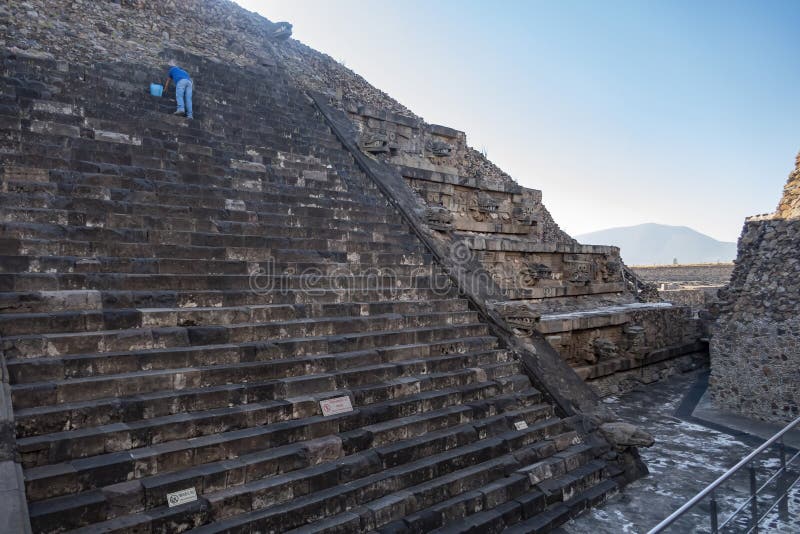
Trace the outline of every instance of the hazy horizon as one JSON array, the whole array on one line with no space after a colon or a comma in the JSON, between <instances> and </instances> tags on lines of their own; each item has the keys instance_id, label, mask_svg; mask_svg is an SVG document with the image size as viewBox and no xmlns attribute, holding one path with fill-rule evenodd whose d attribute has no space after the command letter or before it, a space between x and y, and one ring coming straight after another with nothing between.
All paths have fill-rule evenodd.
<instances>
[{"instance_id":1,"label":"hazy horizon","mask_svg":"<svg viewBox=\"0 0 800 534\"><path fill-rule=\"evenodd\" d=\"M629 265L666 265L676 261L680 264L696 264L726 262L732 262L737 257L737 243L733 241L720 241L687 226L662 225L654 223L645 223L638 225L604 229L575 236L580 242L598 245L611 245L619 247L622 259Z\"/></svg>"},{"instance_id":2,"label":"hazy horizon","mask_svg":"<svg viewBox=\"0 0 800 534\"><path fill-rule=\"evenodd\" d=\"M241 0L237 3L274 21L287 20L294 25L294 37L341 62L428 121L466 131L469 145L487 151L489 158L524 186L543 190L544 202L562 228L572 235L648 222L690 227L721 241L736 241L746 216L774 211L800 145L794 122L800 114L797 28L800 23L800 2L774 0L758 3L720 0L698 3L681 0L660 3L623 0L612 3L580 1L550 2L509 1L502 4L474 1L409 2L372 4L356 1L277 0L267 1Z\"/></svg>"}]
</instances>

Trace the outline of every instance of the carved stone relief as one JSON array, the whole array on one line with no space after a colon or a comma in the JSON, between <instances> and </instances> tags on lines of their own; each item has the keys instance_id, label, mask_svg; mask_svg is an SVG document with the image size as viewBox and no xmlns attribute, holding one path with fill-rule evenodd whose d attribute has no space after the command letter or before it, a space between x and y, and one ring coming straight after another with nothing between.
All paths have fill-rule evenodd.
<instances>
[{"instance_id":1,"label":"carved stone relief","mask_svg":"<svg viewBox=\"0 0 800 534\"><path fill-rule=\"evenodd\" d=\"M453 226L452 224L453 216L450 211L442 206L432 206L430 205L426 207L425 215L428 225L435 230L444 231L452 230Z\"/></svg>"},{"instance_id":2,"label":"carved stone relief","mask_svg":"<svg viewBox=\"0 0 800 534\"><path fill-rule=\"evenodd\" d=\"M443 141L435 140L429 140L426 144L426 149L429 154L435 157L447 157L452 155L454 151L454 147L450 144Z\"/></svg>"},{"instance_id":3,"label":"carved stone relief","mask_svg":"<svg viewBox=\"0 0 800 534\"><path fill-rule=\"evenodd\" d=\"M468 209L473 219L478 222L483 222L498 212L500 206L498 201L491 195L484 192L480 191L475 193L470 197Z\"/></svg>"},{"instance_id":4,"label":"carved stone relief","mask_svg":"<svg viewBox=\"0 0 800 534\"><path fill-rule=\"evenodd\" d=\"M540 315L533 310L531 306L523 303L502 303L497 309L501 316L513 331L516 336L521 337L529 337L534 333L536 326L540 319Z\"/></svg>"}]
</instances>

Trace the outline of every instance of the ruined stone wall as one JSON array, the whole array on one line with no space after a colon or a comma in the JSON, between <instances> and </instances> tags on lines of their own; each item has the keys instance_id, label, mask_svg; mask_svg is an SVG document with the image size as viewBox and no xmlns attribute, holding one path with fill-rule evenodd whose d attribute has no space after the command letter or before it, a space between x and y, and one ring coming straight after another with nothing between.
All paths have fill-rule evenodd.
<instances>
[{"instance_id":1,"label":"ruined stone wall","mask_svg":"<svg viewBox=\"0 0 800 534\"><path fill-rule=\"evenodd\" d=\"M692 264L631 267L640 279L660 285L661 284L681 286L721 286L727 284L730 280L734 267L734 263L712 263L708 264Z\"/></svg>"},{"instance_id":2,"label":"ruined stone wall","mask_svg":"<svg viewBox=\"0 0 800 534\"><path fill-rule=\"evenodd\" d=\"M712 332L711 347L712 374L710 383L713 402L719 407L771 422L788 422L800 413L800 319L797 312L800 306L800 213L797 209L797 193L800 188L800 157L797 166L790 176L778 209L774 214L749 218L746 222L738 244L738 256L729 287L720 293L722 299L721 314Z\"/></svg>"},{"instance_id":3,"label":"ruined stone wall","mask_svg":"<svg viewBox=\"0 0 800 534\"><path fill-rule=\"evenodd\" d=\"M790 175L785 186L781 200L775 214L776 217L787 219L794 219L800 217L800 154L797 155L795 169Z\"/></svg>"},{"instance_id":4,"label":"ruined stone wall","mask_svg":"<svg viewBox=\"0 0 800 534\"><path fill-rule=\"evenodd\" d=\"M734 266L734 263L715 263L713 264L700 264L649 266L635 267L631 268L640 279L655 285L661 298L665 301L678 305L689 306L696 311L707 310L715 306L718 300L717 291L730 281Z\"/></svg>"},{"instance_id":5,"label":"ruined stone wall","mask_svg":"<svg viewBox=\"0 0 800 534\"><path fill-rule=\"evenodd\" d=\"M715 286L711 287L699 287L679 289L667 289L658 291L660 297L665 301L678 305L689 306L696 310L707 309L718 302L717 293L722 286Z\"/></svg>"}]
</instances>

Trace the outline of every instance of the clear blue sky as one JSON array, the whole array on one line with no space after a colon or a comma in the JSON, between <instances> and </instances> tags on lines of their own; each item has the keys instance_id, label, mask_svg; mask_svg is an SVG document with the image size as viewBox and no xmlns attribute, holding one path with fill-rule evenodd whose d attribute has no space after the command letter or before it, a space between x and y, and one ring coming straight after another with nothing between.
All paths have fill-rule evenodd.
<instances>
[{"instance_id":1,"label":"clear blue sky","mask_svg":"<svg viewBox=\"0 0 800 534\"><path fill-rule=\"evenodd\" d=\"M397 2L371 2L351 0L239 0L240 4L274 21L287 20L294 25L294 37L336 58L427 120L466 131L470 146L487 149L489 157L524 186L543 190L544 201L562 227L573 235L605 228L649 222L688 226L722 240L737 240L745 216L774 211L800 145L800 1L566 0L537 1L417 0Z\"/></svg>"}]
</instances>

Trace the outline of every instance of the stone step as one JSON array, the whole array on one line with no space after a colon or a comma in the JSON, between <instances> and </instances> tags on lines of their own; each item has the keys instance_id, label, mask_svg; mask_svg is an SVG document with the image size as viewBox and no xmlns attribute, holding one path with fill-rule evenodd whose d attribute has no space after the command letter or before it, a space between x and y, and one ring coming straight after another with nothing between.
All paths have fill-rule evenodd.
<instances>
[{"instance_id":1,"label":"stone step","mask_svg":"<svg viewBox=\"0 0 800 534\"><path fill-rule=\"evenodd\" d=\"M459 356L422 361L396 362L365 366L359 370L364 372L363 377L355 376L356 371L338 368L336 357L319 362L312 358L258 362L247 362L206 366L195 368L175 368L124 372L120 370L112 370L107 374L53 381L20 384L12 387L12 398L18 408L32 408L54 399L59 403L70 403L151 393L164 390L181 391L228 384L252 384L244 389L259 388L277 395L288 395L298 391L314 391L334 385L338 387L356 387L363 380L381 377L387 381L397 380L402 377L417 373L425 373L451 367L459 362ZM504 376L517 368L503 363L504 368L501 373L492 368L494 376ZM467 362L470 358L462 356L461 363Z\"/></svg>"},{"instance_id":2,"label":"stone step","mask_svg":"<svg viewBox=\"0 0 800 534\"><path fill-rule=\"evenodd\" d=\"M312 128L305 128L303 123L292 126L280 116L282 110L273 108L274 115L269 118L270 125L263 127L245 124L237 128L238 135L222 138L209 135L209 129L202 127L205 122L202 117L190 123L180 118L173 118L166 113L126 106L125 113L130 113L135 121L109 124L114 117L119 115L121 111L111 108L83 108L83 117L25 110L27 102L21 102L21 106L7 110L10 115L27 119L14 129L24 134L33 133L39 138L51 138L85 139L89 147L92 141L97 141L97 150L112 152L115 148L120 155L140 147L142 135L158 138L173 139L177 136L178 141L199 144L214 142L227 145L245 144L257 146L261 145L289 151L294 148L299 151L317 153L341 150L341 144L328 131ZM102 127L109 127L114 131L103 131Z\"/></svg>"},{"instance_id":3,"label":"stone step","mask_svg":"<svg viewBox=\"0 0 800 534\"><path fill-rule=\"evenodd\" d=\"M190 197L220 197L228 199L253 200L252 193L257 192L263 194L265 199L281 199L285 202L290 199L299 202L318 197L340 200L344 202L385 204L376 187L368 184L357 190L349 190L337 171L328 165L294 167L282 162L278 164L243 162L225 157L219 164L227 168L223 176L200 173L202 168L193 169L181 163L175 170L147 171L131 166L116 166L108 172L79 172L69 169L29 167L25 166L7 166L0 181L5 191L36 184L54 185L66 188L78 186L89 187L100 187L110 190L139 191L167 194L184 194ZM257 165L263 169L256 173L242 169L244 165ZM199 156L192 154L193 160Z\"/></svg>"},{"instance_id":4,"label":"stone step","mask_svg":"<svg viewBox=\"0 0 800 534\"><path fill-rule=\"evenodd\" d=\"M272 261L278 264L294 262L335 263L372 263L379 267L389 267L396 264L417 265L430 263L432 256L424 251L379 251L312 250L299 248L269 249L258 247L214 247L194 245L104 242L80 241L53 241L46 239L32 239L0 238L0 255L7 256L23 255L44 256L78 256L83 258L108 257L139 259L147 258L166 259L197 259L230 260L261 262ZM360 244L361 249L367 245ZM338 244L335 248L342 248Z\"/></svg>"},{"instance_id":5,"label":"stone step","mask_svg":"<svg viewBox=\"0 0 800 534\"><path fill-rule=\"evenodd\" d=\"M331 317L368 317L389 314L416 314L424 312L442 312L457 313L468 311L468 301L462 299L371 303L349 303L315 306L265 305L255 306L134 309L71 311L43 313L0 314L0 335L4 337L31 334L59 333L113 329L120 324L120 316L126 316L125 328L152 327L172 327L207 326L220 324L263 323L274 321L284 321Z\"/></svg>"},{"instance_id":6,"label":"stone step","mask_svg":"<svg viewBox=\"0 0 800 534\"><path fill-rule=\"evenodd\" d=\"M336 289L321 289L311 292L300 290L269 291L235 290L183 291L110 291L88 290L19 292L0 292L0 310L9 313L41 313L50 310L108 310L128 308L142 309L216 307L235 307L251 305L294 305L299 304L316 305L365 302L407 301L425 299L443 299L457 297L456 288L391 288L367 288L349 292Z\"/></svg>"},{"instance_id":7,"label":"stone step","mask_svg":"<svg viewBox=\"0 0 800 534\"><path fill-rule=\"evenodd\" d=\"M435 430L423 435L370 450L363 449L344 456L341 460L296 470L221 488L213 488L203 496L210 506L209 514L196 524L211 520L220 521L236 512L267 507L281 507L297 500L313 500L313 491L326 493L338 484L350 501L360 497L367 500L374 496L410 485L434 476L446 476L463 467L487 458L493 453L504 451L543 439L548 432L557 432L562 424L548 420L543 422L538 432L505 431L501 437L481 436L469 422L441 430ZM533 408L528 417L533 421L543 416ZM402 464L395 463L399 453L406 461ZM159 496L154 504L163 503L163 497ZM303 520L291 514L291 521Z\"/></svg>"},{"instance_id":8,"label":"stone step","mask_svg":"<svg viewBox=\"0 0 800 534\"><path fill-rule=\"evenodd\" d=\"M419 496L409 500L408 493L392 496L352 509L347 513L359 518L359 523L352 523L360 531L374 530L378 532L445 532L449 533L484 532L501 532L505 526L518 522L526 514L534 514L546 507L546 495L536 487L529 477L521 471L508 471L478 487L474 484L444 500L424 499L429 485L424 485ZM536 462L569 459L576 473L589 460L588 447L576 442L575 432L565 432L523 450L515 456L521 465L528 466ZM324 532L327 526L324 520L299 528L297 532L317 533ZM397 503L406 503L405 507L398 507Z\"/></svg>"},{"instance_id":9,"label":"stone step","mask_svg":"<svg viewBox=\"0 0 800 534\"><path fill-rule=\"evenodd\" d=\"M336 209L296 206L288 207L275 205L263 206L253 203L224 203L212 206L196 206L188 207L185 203L171 204L162 202L127 200L113 200L104 197L93 198L70 195L32 194L21 192L8 192L0 196L0 207L5 208L57 209L89 214L103 221L112 221L114 215L126 215L130 217L145 217L214 220L233 220L248 221L254 219L276 225L295 226L306 224L310 226L325 228L330 224L345 222L361 225L398 223L399 219L397 215L385 212L354 213Z\"/></svg>"},{"instance_id":10,"label":"stone step","mask_svg":"<svg viewBox=\"0 0 800 534\"><path fill-rule=\"evenodd\" d=\"M393 339L402 339L404 331L412 335L433 328L463 328L485 326L478 322L476 312L465 311L457 314L446 312L436 312L404 315L392 314L358 317L316 317L266 323L243 323L226 325L138 328L127 323L137 315L127 316L120 314L113 330L70 333L40 334L11 336L0 339L0 343L8 359L21 358L26 359L92 353L112 353L120 351L139 351L157 348L171 348L258 342L264 344L304 338L329 340L332 344L358 340L357 336L384 336L386 341Z\"/></svg>"},{"instance_id":11,"label":"stone step","mask_svg":"<svg viewBox=\"0 0 800 534\"><path fill-rule=\"evenodd\" d=\"M21 120L17 117L9 122L13 129L7 131L6 142L23 150L17 151L13 160L21 165L37 166L39 162L34 156L44 156L59 162L55 165L45 165L51 169L67 169L89 173L122 170L118 174L129 174L134 178L136 169L150 173L178 171L186 175L196 175L214 179L230 178L232 174L245 178L262 178L266 176L285 176L305 177L334 184L338 182L343 170L348 171L353 163L352 158L339 152L333 140L309 134L304 140L287 141L283 135L270 132L262 132L248 139L242 138L223 145L215 139L163 132L149 128L140 129L129 135L121 132L107 132L83 127L97 120L89 116L78 125L60 124L53 121ZM95 134L104 137L94 140L87 137ZM312 171L314 175L305 176L305 171ZM308 154L297 153L305 148Z\"/></svg>"},{"instance_id":12,"label":"stone step","mask_svg":"<svg viewBox=\"0 0 800 534\"><path fill-rule=\"evenodd\" d=\"M208 247L258 249L284 249L292 247L310 250L342 252L367 252L371 251L405 253L423 252L425 250L409 235L398 235L378 241L374 240L372 234L349 233L328 238L314 237L311 231L309 237L290 235L277 237L261 234L250 235L244 234L188 232L177 230L167 230L163 231L119 228L109 228L45 224L39 223L8 222L0 224L0 239L43 240L54 243L85 242L98 243L109 242L122 243L141 246L152 245L162 247L169 244Z\"/></svg>"},{"instance_id":13,"label":"stone step","mask_svg":"<svg viewBox=\"0 0 800 534\"><path fill-rule=\"evenodd\" d=\"M333 183L333 189L320 189L306 183L315 181L310 178L302 178L302 187L293 187L279 183L268 183L266 177L262 180L248 180L226 177L227 184L210 186L205 184L190 183L161 182L156 180L94 174L84 177L69 173L66 178L59 178L65 173L51 172L47 181L26 181L7 175L0 180L2 191L52 194L78 192L83 196L120 200L128 198L146 197L155 200L174 200L178 195L197 203L232 202L252 202L254 192L259 194L259 204L267 204L327 207L341 210L364 209L369 206L386 204L373 191L366 195L363 191L354 192L344 191L344 186ZM194 176L194 180L210 181L221 181L212 177L208 180L203 176Z\"/></svg>"},{"instance_id":14,"label":"stone step","mask_svg":"<svg viewBox=\"0 0 800 534\"><path fill-rule=\"evenodd\" d=\"M377 275L384 272L402 276L430 276L443 271L434 264L420 265L410 265L396 264L386 267L382 267L373 263L329 263L290 261L278 262L274 260L260 261L230 260L175 259L103 257L9 255L0 257L0 273L93 273L126 274L251 274L255 272L287 274L294 273L313 272L328 276L362 276Z\"/></svg>"},{"instance_id":15,"label":"stone step","mask_svg":"<svg viewBox=\"0 0 800 534\"><path fill-rule=\"evenodd\" d=\"M207 388L144 394L123 400L116 398L79 402L41 405L30 408L16 408L15 419L18 436L30 436L116 423L128 423L132 421L219 408L244 403L252 404L262 401L262 396L271 392L260 384L251 383ZM324 365L351 367L368 363L376 364L474 353L484 366L486 352L498 362L509 361L508 355L503 352L495 352L497 339L489 336L477 337L466 337L372 349L327 353L324 345L308 348L296 342L284 348L280 342L273 346L247 345L147 351L130 356L122 354L110 365L91 371L98 374L116 370L152 368L156 369L183 366L207 365L224 361L233 363L255 361L261 352L285 350L285 359L297 354L300 359L304 353L317 358ZM354 399L361 404L386 400L415 388L428 389L436 382L432 380L413 381L401 380L393 384L385 383L377 391L369 388L354 392ZM72 358L63 360L64 367L74 367ZM96 365L89 357L85 367ZM133 363L125 365L126 359L133 359ZM80 363L83 358L77 357L74 361ZM510 388L521 385L512 383Z\"/></svg>"},{"instance_id":16,"label":"stone step","mask_svg":"<svg viewBox=\"0 0 800 534\"><path fill-rule=\"evenodd\" d=\"M7 136L25 144L26 153L15 160L24 166L39 167L33 154L59 159L62 164L46 166L51 172L71 177L81 176L66 171L74 171L79 167L87 167L86 173L132 178L165 179L173 182L230 184L233 177L258 180L262 183L282 179L295 179L279 183L295 186L298 178L309 178L302 183L312 186L318 184L323 187L343 185L342 177L348 175L353 162L351 157L342 155L335 150L329 151L320 157L311 157L300 154L292 147L282 151L278 138L267 134L255 147L239 142L222 142L216 138L200 138L161 132L150 128L129 128L129 134L119 133L111 134L132 139L137 146L111 144L73 136L61 137L45 132L34 132L16 129ZM152 159L164 158L169 167L136 167L132 156L141 156ZM83 122L89 126L105 122L87 116ZM375 190L373 184L367 183L360 191ZM331 144L323 139L314 138L321 145ZM100 161L107 155L111 161ZM100 170L92 170L93 163Z\"/></svg>"},{"instance_id":17,"label":"stone step","mask_svg":"<svg viewBox=\"0 0 800 534\"><path fill-rule=\"evenodd\" d=\"M409 234L397 227L390 234L379 234L371 228L341 230L328 223L321 227L303 226L288 226L265 223L216 220L203 220L204 229L195 228L200 221L174 218L159 224L150 219L136 221L126 217L116 217L113 225L107 220L70 219L69 213L61 212L64 216L54 222L35 222L17 219L0 223L0 236L9 238L36 239L42 236L53 239L77 241L113 239L120 238L130 242L188 243L204 246L252 247L259 246L274 248L286 247L286 238L297 240L297 247L313 248L315 240L321 240L320 247L323 251L327 241L390 243L408 246L413 240ZM123 226L128 222L141 223L133 226ZM19 210L15 210L14 216L19 215Z\"/></svg>"},{"instance_id":18,"label":"stone step","mask_svg":"<svg viewBox=\"0 0 800 534\"><path fill-rule=\"evenodd\" d=\"M550 532L555 528L584 511L601 502L619 491L619 486L613 480L605 479L588 489L576 494L563 503L559 503L536 515L526 514L523 503L523 519L507 528L504 532L510 534L537 534Z\"/></svg>"},{"instance_id":19,"label":"stone step","mask_svg":"<svg viewBox=\"0 0 800 534\"><path fill-rule=\"evenodd\" d=\"M135 414L146 413L148 417L174 413L174 410L203 410L211 404L217 406L221 403L238 403L242 397L252 402L290 391L319 391L333 387L337 376L329 374L313 375L280 380L200 387L199 389L174 388L170 378L163 373L156 373L153 381L128 385L118 382L107 386L106 391L80 392L79 384L61 388L73 398L89 396L94 402L71 403L55 410L49 410L36 408L59 403L58 390L54 384L43 383L35 385L29 384L15 386L15 397L20 415L17 423L24 426L26 415L41 420L41 425L49 428L64 428L63 424L59 427L57 423L75 419L74 425L86 419L100 420L130 416L123 414L108 414L120 408L119 396L134 395L123 407ZM450 327L413 332L402 337L385 333L352 335L361 342L357 344L343 340L346 344L336 347L338 352L359 352L365 345L392 340L400 342L414 342L423 332L429 342L444 341L462 331L465 336L478 337L486 334L481 327ZM371 397L381 396L388 399L408 388L420 387L419 381L398 379L361 392ZM320 353L331 344L327 339L313 338L305 340L288 340L288 344L305 348L315 342L309 349ZM243 347L250 352L266 352L273 353L287 348L283 341L272 344L259 343ZM389 373L393 366L384 363L379 369ZM164 401L162 397L172 399L172 404L157 405ZM146 388L144 392L136 394L137 388ZM170 393L165 397L159 392L163 390ZM85 383L90 381L86 379L76 379ZM487 371L481 369L480 374L485 375ZM160 377L161 383L155 380Z\"/></svg>"},{"instance_id":20,"label":"stone step","mask_svg":"<svg viewBox=\"0 0 800 534\"><path fill-rule=\"evenodd\" d=\"M384 272L376 277L369 274L341 276L334 275L324 276L319 272L314 271L298 274L258 274L253 275L219 274L212 275L200 274L72 273L0 273L0 290L7 292L96 290L103 291L166 291L247 290L262 292L301 290L311 293L327 289L338 290L345 293L356 293L364 289L381 288L448 288L451 284L450 278L442 273L431 276L399 276Z\"/></svg>"},{"instance_id":21,"label":"stone step","mask_svg":"<svg viewBox=\"0 0 800 534\"><path fill-rule=\"evenodd\" d=\"M485 353L459 356L441 357L425 361L410 362L398 367L397 379L386 373L380 382L378 372L387 366L368 366L350 369L336 377L335 386L330 380L320 392L302 388L302 383L310 383L315 377L302 380L285 380L256 383L253 388L267 389L275 385L271 400L266 394L259 402L135 421L124 424L111 424L52 433L45 435L18 438L18 444L23 454L26 467L31 467L155 445L167 435L171 440L194 438L250 426L255 422L270 424L295 418L300 414L320 414L308 403L333 395L351 393L361 407L386 401L381 398L369 395L372 389L400 384L408 385L425 383L426 387L456 384L450 387L484 383L488 379L498 384L508 377L518 375L520 370L516 362L496 362L497 354ZM452 368L458 363L472 366L465 371ZM365 376L355 376L364 371ZM430 391L421 387L418 391Z\"/></svg>"},{"instance_id":22,"label":"stone step","mask_svg":"<svg viewBox=\"0 0 800 534\"><path fill-rule=\"evenodd\" d=\"M237 458L241 455L304 441L327 435L338 435L343 453L349 455L385 444L424 435L429 432L471 421L475 424L481 423L483 415L488 411L497 426L510 417L516 419L528 417L533 423L552 415L552 407L546 404L520 405L519 409L508 416L492 407L500 398L484 400L479 396L474 405L449 405L436 409L419 409L421 401L413 396L398 400L395 409L404 405L413 409L414 415L406 416L391 413L391 409L362 409L357 405L352 412L328 416L305 414L301 417L265 425L252 426L204 435L189 439L179 439L123 451L96 455L64 462L25 469L26 494L31 502L85 491L143 477L178 472L190 467ZM558 419L549 419L553 428L562 429L564 424ZM248 491L247 487L234 490L238 494ZM484 423L485 431L495 428Z\"/></svg>"},{"instance_id":23,"label":"stone step","mask_svg":"<svg viewBox=\"0 0 800 534\"><path fill-rule=\"evenodd\" d=\"M194 217L156 217L145 215L135 215L108 213L95 213L57 209L5 207L0 209L0 221L9 222L43 223L61 225L158 230L178 230L215 233L223 229L223 233L252 233L256 230L275 236L279 231L307 233L320 231L315 235L329 237L333 235L325 232L338 232L342 235L352 232L381 236L402 235L407 233L407 227L401 224L383 223L376 222L365 224L355 221L314 218L304 218L289 216L278 219L266 218L259 220L259 214L246 212L209 213L207 218L200 214Z\"/></svg>"},{"instance_id":24,"label":"stone step","mask_svg":"<svg viewBox=\"0 0 800 534\"><path fill-rule=\"evenodd\" d=\"M384 201L372 193L341 191L345 186L337 186L338 191L323 189L306 184L312 180L304 180L299 188L281 184L272 184L231 178L226 187L176 184L170 183L166 186L160 186L152 179L134 178L132 184L112 185L95 185L96 179L76 180L71 171L69 180L54 181L55 171L51 171L49 181L43 181L37 177L37 181L21 180L6 176L0 183L4 192L17 195L62 196L75 198L106 199L113 201L147 201L163 204L172 204L182 195L195 204L212 208L235 208L259 206L263 209L273 205L285 210L287 205L293 205L298 208L310 207L335 209L341 212L361 211L375 213L370 207L385 205ZM200 180L204 177L196 176L194 180ZM253 198L257 193L258 199Z\"/></svg>"},{"instance_id":25,"label":"stone step","mask_svg":"<svg viewBox=\"0 0 800 534\"><path fill-rule=\"evenodd\" d=\"M163 242L131 242L113 238L114 231L108 231L109 235L105 241L63 239L42 237L38 238L0 237L0 253L4 256L74 256L82 258L108 257L127 258L134 260L149 258L160 259L202 259L286 263L296 262L325 263L375 263L384 268L399 263L407 265L412 264L428 263L431 257L425 250L415 245L404 236L397 239L395 243L389 242L303 239L299 238L275 239L258 237L240 240L244 246L239 246L235 242L238 238L214 245L195 244L184 242L172 232L149 232L151 240L156 240L155 234L163 235ZM268 241L273 244L273 248L259 245ZM214 243L217 238L211 237L204 242Z\"/></svg>"},{"instance_id":26,"label":"stone step","mask_svg":"<svg viewBox=\"0 0 800 534\"><path fill-rule=\"evenodd\" d=\"M296 273L335 268L340 265L352 270L352 266L360 268L362 272L376 273L376 268L391 269L396 265L407 266L429 262L430 257L423 251L408 249L405 237L398 237L395 243L353 241L351 246L334 245L327 249L281 248L280 243L274 248L198 245L184 245L175 237L175 245L164 244L107 242L35 239L0 238L0 251L8 253L1 256L6 259L2 271L8 274L26 270L45 273L100 272L111 274L156 273L154 266L180 266L186 272L185 263L205 262L216 271L202 271L196 274L226 274L219 266L237 266L239 271L227 274L248 274L260 267L266 271L290 274L287 269L291 268ZM302 245L303 239L285 240L288 246ZM172 274L163 267L160 274ZM200 255L208 252L209 260ZM59 252L73 252L73 254L56 254ZM35 252L47 252L38 256Z\"/></svg>"},{"instance_id":27,"label":"stone step","mask_svg":"<svg viewBox=\"0 0 800 534\"><path fill-rule=\"evenodd\" d=\"M527 476L517 473L506 479L480 489L482 503L474 497L463 502L466 517L452 517L452 512L438 518L429 515L425 530L443 534L463 534L473 532L505 532L507 528L529 518L533 519L526 524L530 526L537 520L551 526L558 526L548 519L554 514L547 513L555 507L559 508L568 502L566 499L552 501L553 497L544 486L556 486L569 485L573 493L580 488L595 488L602 476L602 463L587 460L585 456L581 454L578 464L567 473L556 478L550 478L535 486L531 484ZM572 455L574 464L576 453L569 453L578 446L553 456L553 458ZM542 530L521 530L521 532L539 532ZM607 489L608 485L602 483L601 489ZM435 519L440 519L437 526Z\"/></svg>"},{"instance_id":28,"label":"stone step","mask_svg":"<svg viewBox=\"0 0 800 534\"><path fill-rule=\"evenodd\" d=\"M236 388L224 383L219 386L207 385L200 388L182 388L173 390L175 400L193 397L203 401L203 410L216 410L220 412L179 412L136 420L137 413L132 409L109 421L91 415L101 413L103 408L122 405L129 409L138 401L163 397L160 391L131 398L106 397L93 404L89 401L64 402L54 406L40 406L19 410L20 417L17 423L19 440L25 438L28 445L40 442L32 437L49 434L45 441L52 442L58 437L82 440L93 434L83 430L94 424L99 424L93 432L109 431L118 434L171 423L189 424L189 421L222 420L229 415L228 402L222 402L220 392L240 392L239 399L246 395L260 395L261 402L250 402L240 415L235 409L237 417L253 410L263 410L262 404L273 406L282 414L286 411L287 405L264 399L312 384L330 385L335 382L337 388L349 388L355 399L363 404L381 401L416 387L426 388L433 384L465 377L479 368L486 379L499 380L519 374L521 368L505 351L485 349L463 354L447 354L421 359L396 360L390 363L381 363L381 358L367 359L377 353L365 351L322 357L328 368L322 370L334 376L332 381L321 382L318 377L309 376L307 380L285 380L293 375L281 376L277 380L250 380L245 387ZM300 358L290 363L313 365L312 358ZM384 377L385 382L373 382L377 377ZM178 430L173 429L170 433L173 437ZM214 408L215 402L224 408ZM313 392L314 397L325 393ZM385 388L384 392L378 391L379 386ZM87 448L79 456L89 453ZM103 451L109 452L109 444ZM187 427L184 432L194 431ZM185 413L194 413L190 418ZM97 441L90 446L97 447Z\"/></svg>"},{"instance_id":29,"label":"stone step","mask_svg":"<svg viewBox=\"0 0 800 534\"><path fill-rule=\"evenodd\" d=\"M285 531L326 517L349 512L363 520L366 528L359 528L353 531L369 531L386 523L395 517L413 513L416 508L442 501L493 481L539 457L543 450L542 441L552 434L540 428L520 431L508 430L504 433L369 476L364 477L330 490L325 489L306 495L298 495L294 490L285 498L275 497L275 492L252 502L248 509L247 502L239 506L245 512L223 520L219 516L237 507L222 508L215 495L209 498L213 522L197 529L202 533L240 531L244 528L261 531ZM557 422L550 430L554 435L564 428Z\"/></svg>"}]
</instances>

